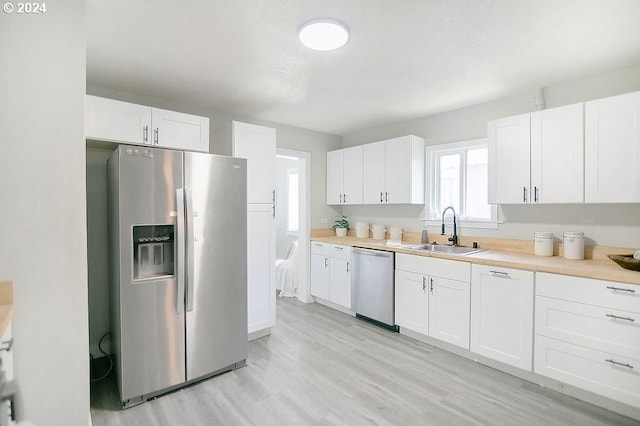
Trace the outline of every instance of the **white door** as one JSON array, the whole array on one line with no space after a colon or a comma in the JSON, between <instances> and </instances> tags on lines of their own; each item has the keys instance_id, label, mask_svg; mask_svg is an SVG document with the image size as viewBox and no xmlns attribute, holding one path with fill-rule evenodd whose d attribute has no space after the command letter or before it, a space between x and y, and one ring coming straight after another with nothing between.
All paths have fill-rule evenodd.
<instances>
[{"instance_id":1,"label":"white door","mask_svg":"<svg viewBox=\"0 0 640 426\"><path fill-rule=\"evenodd\" d=\"M428 336L429 329L428 325L429 315L429 299L427 284L427 277L421 274L396 269L395 274L395 322L399 326Z\"/></svg>"},{"instance_id":2,"label":"white door","mask_svg":"<svg viewBox=\"0 0 640 426\"><path fill-rule=\"evenodd\" d=\"M489 182L488 195L489 203L508 204L526 204L531 202L530 185L530 113L501 119L488 122L488 178Z\"/></svg>"},{"instance_id":3,"label":"white door","mask_svg":"<svg viewBox=\"0 0 640 426\"><path fill-rule=\"evenodd\" d=\"M469 350L470 322L470 283L437 277L429 277L429 335L433 337Z\"/></svg>"},{"instance_id":4,"label":"white door","mask_svg":"<svg viewBox=\"0 0 640 426\"><path fill-rule=\"evenodd\" d=\"M151 108L135 104L87 95L85 99L85 139L112 141L133 144L151 144L152 137L151 118Z\"/></svg>"},{"instance_id":5,"label":"white door","mask_svg":"<svg viewBox=\"0 0 640 426\"><path fill-rule=\"evenodd\" d=\"M271 204L274 202L276 159L276 133L275 129L235 121L232 123L233 129L233 157L247 158L247 203Z\"/></svg>"},{"instance_id":6,"label":"white door","mask_svg":"<svg viewBox=\"0 0 640 426\"><path fill-rule=\"evenodd\" d=\"M363 145L363 204L379 204L384 203L385 181L385 141L380 141Z\"/></svg>"},{"instance_id":7,"label":"white door","mask_svg":"<svg viewBox=\"0 0 640 426\"><path fill-rule=\"evenodd\" d=\"M312 253L311 258L310 288L312 296L315 296L325 300L329 300L330 294L330 288L329 283L330 277L329 272L330 268L328 255Z\"/></svg>"},{"instance_id":8,"label":"white door","mask_svg":"<svg viewBox=\"0 0 640 426\"><path fill-rule=\"evenodd\" d=\"M531 114L531 173L532 203L582 203L584 199L584 104L580 103L541 111L537 111Z\"/></svg>"},{"instance_id":9,"label":"white door","mask_svg":"<svg viewBox=\"0 0 640 426\"><path fill-rule=\"evenodd\" d=\"M472 268L471 293L471 340L470 347L471 351L516 367L531 371L533 355L533 272L479 265L473 264Z\"/></svg>"},{"instance_id":10,"label":"white door","mask_svg":"<svg viewBox=\"0 0 640 426\"><path fill-rule=\"evenodd\" d=\"M385 141L385 202L399 204L411 202L411 173L412 169L411 161L412 149L410 136L405 136Z\"/></svg>"},{"instance_id":11,"label":"white door","mask_svg":"<svg viewBox=\"0 0 640 426\"><path fill-rule=\"evenodd\" d=\"M342 204L344 195L343 182L344 155L343 150L327 151L327 168L326 166L327 176L326 180L327 196L327 204Z\"/></svg>"},{"instance_id":12,"label":"white door","mask_svg":"<svg viewBox=\"0 0 640 426\"><path fill-rule=\"evenodd\" d=\"M362 204L363 198L363 145L343 149L343 204Z\"/></svg>"},{"instance_id":13,"label":"white door","mask_svg":"<svg viewBox=\"0 0 640 426\"><path fill-rule=\"evenodd\" d=\"M250 333L267 328L275 325L275 229L271 205L267 204L249 204L247 208L247 232L248 236L247 257L247 274L248 332Z\"/></svg>"},{"instance_id":14,"label":"white door","mask_svg":"<svg viewBox=\"0 0 640 426\"><path fill-rule=\"evenodd\" d=\"M640 202L640 91L628 94L587 102L585 108L585 203L617 203Z\"/></svg>"},{"instance_id":15,"label":"white door","mask_svg":"<svg viewBox=\"0 0 640 426\"><path fill-rule=\"evenodd\" d=\"M209 119L205 117L165 110L156 108L152 108L152 128L153 126L152 139L153 145L161 147L204 152L209 152Z\"/></svg>"}]
</instances>

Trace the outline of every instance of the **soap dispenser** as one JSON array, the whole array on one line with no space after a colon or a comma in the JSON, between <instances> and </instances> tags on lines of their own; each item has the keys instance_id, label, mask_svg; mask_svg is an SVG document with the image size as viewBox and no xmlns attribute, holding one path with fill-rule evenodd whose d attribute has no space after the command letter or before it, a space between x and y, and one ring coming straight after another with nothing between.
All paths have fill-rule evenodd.
<instances>
[{"instance_id":1,"label":"soap dispenser","mask_svg":"<svg viewBox=\"0 0 640 426\"><path fill-rule=\"evenodd\" d=\"M426 221L423 221L423 227L421 235L421 243L424 244L428 243L428 233L427 228Z\"/></svg>"}]
</instances>

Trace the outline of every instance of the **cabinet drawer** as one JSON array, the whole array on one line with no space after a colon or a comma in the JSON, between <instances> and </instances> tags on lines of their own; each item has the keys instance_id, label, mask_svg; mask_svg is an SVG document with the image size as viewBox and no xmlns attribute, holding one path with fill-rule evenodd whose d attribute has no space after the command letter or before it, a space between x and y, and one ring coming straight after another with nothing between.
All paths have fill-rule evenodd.
<instances>
[{"instance_id":1,"label":"cabinet drawer","mask_svg":"<svg viewBox=\"0 0 640 426\"><path fill-rule=\"evenodd\" d=\"M640 286L637 285L568 276L545 273L536 273L536 294L542 296L601 306L624 311L640 313Z\"/></svg>"},{"instance_id":2,"label":"cabinet drawer","mask_svg":"<svg viewBox=\"0 0 640 426\"><path fill-rule=\"evenodd\" d=\"M461 261L433 258L399 253L396 256L396 269L418 273L420 274L447 278L458 281L470 282L471 270L471 264Z\"/></svg>"},{"instance_id":3,"label":"cabinet drawer","mask_svg":"<svg viewBox=\"0 0 640 426\"><path fill-rule=\"evenodd\" d=\"M311 253L314 254L318 254L328 256L330 255L330 245L325 243L317 242L313 241L312 243L311 241Z\"/></svg>"},{"instance_id":4,"label":"cabinet drawer","mask_svg":"<svg viewBox=\"0 0 640 426\"><path fill-rule=\"evenodd\" d=\"M349 246L337 245L331 245L330 250L330 255L332 258L336 258L348 260L351 260L351 247Z\"/></svg>"},{"instance_id":5,"label":"cabinet drawer","mask_svg":"<svg viewBox=\"0 0 640 426\"><path fill-rule=\"evenodd\" d=\"M595 306L538 296L536 300L536 334L611 353L640 360L640 314L633 313Z\"/></svg>"},{"instance_id":6,"label":"cabinet drawer","mask_svg":"<svg viewBox=\"0 0 640 426\"><path fill-rule=\"evenodd\" d=\"M640 406L640 361L623 357L541 336L536 336L535 345L534 372L586 390L636 407Z\"/></svg>"}]
</instances>

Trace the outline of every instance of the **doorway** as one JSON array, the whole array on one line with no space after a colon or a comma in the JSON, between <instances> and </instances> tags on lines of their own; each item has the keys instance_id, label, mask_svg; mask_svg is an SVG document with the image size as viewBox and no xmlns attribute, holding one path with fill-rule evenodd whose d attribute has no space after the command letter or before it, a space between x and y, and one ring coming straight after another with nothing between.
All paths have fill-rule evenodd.
<instances>
[{"instance_id":1,"label":"doorway","mask_svg":"<svg viewBox=\"0 0 640 426\"><path fill-rule=\"evenodd\" d=\"M295 264L287 272L296 275L289 278L288 285L286 275L283 270L276 267L276 287L279 295L294 297L305 303L309 303L313 301L310 294L309 281L310 201L310 184L308 176L310 161L310 152L305 152L278 148L276 152L276 211L276 251L277 265L282 264L291 250L295 245L295 258L288 259ZM291 291L293 282L296 291Z\"/></svg>"}]
</instances>

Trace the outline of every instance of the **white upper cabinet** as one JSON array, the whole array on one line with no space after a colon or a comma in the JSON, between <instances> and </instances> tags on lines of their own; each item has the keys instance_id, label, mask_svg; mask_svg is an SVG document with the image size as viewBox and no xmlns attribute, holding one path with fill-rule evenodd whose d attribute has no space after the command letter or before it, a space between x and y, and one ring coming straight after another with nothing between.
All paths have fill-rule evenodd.
<instances>
[{"instance_id":1,"label":"white upper cabinet","mask_svg":"<svg viewBox=\"0 0 640 426\"><path fill-rule=\"evenodd\" d=\"M364 161L363 168L363 204L424 204L425 158L425 144L424 139L410 135L388 140L364 145L363 157Z\"/></svg>"},{"instance_id":2,"label":"white upper cabinet","mask_svg":"<svg viewBox=\"0 0 640 426\"><path fill-rule=\"evenodd\" d=\"M640 202L640 91L628 94L587 102L585 108L585 203L635 203Z\"/></svg>"},{"instance_id":3,"label":"white upper cabinet","mask_svg":"<svg viewBox=\"0 0 640 426\"><path fill-rule=\"evenodd\" d=\"M488 203L503 204L526 204L530 202L530 113L504 118L488 122L488 179L489 183L488 194Z\"/></svg>"},{"instance_id":4,"label":"white upper cabinet","mask_svg":"<svg viewBox=\"0 0 640 426\"><path fill-rule=\"evenodd\" d=\"M209 151L209 118L155 108L109 99L86 95L85 102L85 139L144 145L165 148L171 148L207 152Z\"/></svg>"},{"instance_id":5,"label":"white upper cabinet","mask_svg":"<svg viewBox=\"0 0 640 426\"><path fill-rule=\"evenodd\" d=\"M531 193L530 202L535 203L582 203L584 199L584 104L580 103L561 107L533 112L531 116Z\"/></svg>"},{"instance_id":6,"label":"white upper cabinet","mask_svg":"<svg viewBox=\"0 0 640 426\"><path fill-rule=\"evenodd\" d=\"M240 122L232 121L232 156L247 159L247 203L268 204L275 204L275 181L276 159L276 129Z\"/></svg>"},{"instance_id":7,"label":"white upper cabinet","mask_svg":"<svg viewBox=\"0 0 640 426\"><path fill-rule=\"evenodd\" d=\"M363 184L363 145L327 152L327 204L362 204Z\"/></svg>"},{"instance_id":8,"label":"white upper cabinet","mask_svg":"<svg viewBox=\"0 0 640 426\"><path fill-rule=\"evenodd\" d=\"M363 148L363 204L379 204L384 203L385 179L385 166L386 144L384 140L379 142L365 144Z\"/></svg>"}]
</instances>

